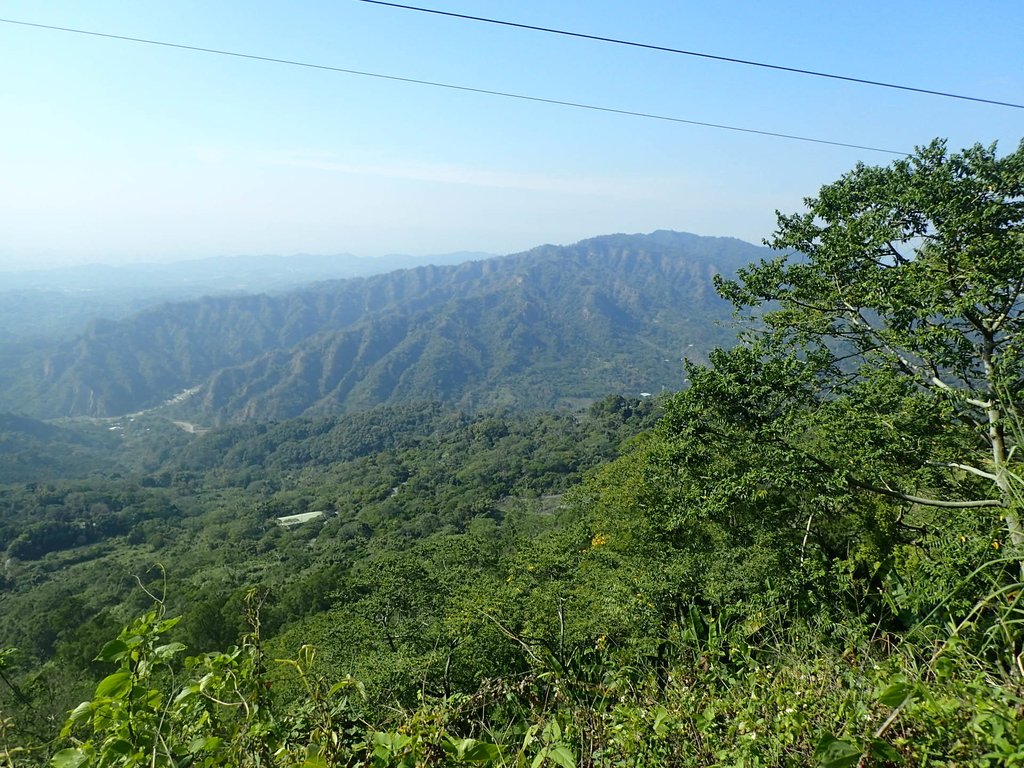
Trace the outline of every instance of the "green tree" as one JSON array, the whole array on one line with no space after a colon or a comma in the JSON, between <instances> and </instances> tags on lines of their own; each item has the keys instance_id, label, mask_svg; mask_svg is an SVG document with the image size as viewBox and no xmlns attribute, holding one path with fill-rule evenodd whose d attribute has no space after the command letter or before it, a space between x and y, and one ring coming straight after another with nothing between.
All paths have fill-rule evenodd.
<instances>
[{"instance_id":1,"label":"green tree","mask_svg":"<svg viewBox=\"0 0 1024 768\"><path fill-rule=\"evenodd\" d=\"M784 439L841 474L845 483L903 502L939 508L992 508L1000 511L1014 554L1024 555L1024 533L1012 483L1019 459L1012 434L1021 417L1024 365L1024 147L1000 157L994 145L952 153L938 140L888 167L859 166L806 201L806 213L778 216L778 231L768 244L785 254L740 271L737 281L718 280L719 289L739 307L761 312L764 332L756 346L759 366L767 359L811 370L799 376L814 379L814 403L826 413L799 420L805 429L817 420L817 430L799 437L790 423ZM963 495L942 497L934 491L955 489Z\"/></svg>"},{"instance_id":2,"label":"green tree","mask_svg":"<svg viewBox=\"0 0 1024 768\"><path fill-rule=\"evenodd\" d=\"M689 602L716 610L738 605L799 605L806 611L838 617L845 600L857 602L855 614L872 623L884 616L882 582L903 557L896 547L915 542L928 549L924 527L951 542L970 541L977 556L966 566L947 563L956 582L978 566L994 529L1003 525L1019 559L1022 542L1013 479L1017 474L1013 423L1019 418L1022 368L1020 332L1024 323L1024 149L1002 158L980 146L952 156L939 141L884 169L860 166L807 202L806 214L778 217L777 258L740 270L737 281L719 280L719 289L741 309L757 314L739 347L713 352L708 366L689 365L689 387L665 401L665 416L650 436L587 485L575 505L587 513L596 546L588 552L600 601L651 633L666 632ZM916 610L927 612L945 595L925 588ZM892 618L895 628L915 619L910 614ZM864 599L879 603L865 612ZM840 624L857 632L846 616Z\"/></svg>"}]
</instances>

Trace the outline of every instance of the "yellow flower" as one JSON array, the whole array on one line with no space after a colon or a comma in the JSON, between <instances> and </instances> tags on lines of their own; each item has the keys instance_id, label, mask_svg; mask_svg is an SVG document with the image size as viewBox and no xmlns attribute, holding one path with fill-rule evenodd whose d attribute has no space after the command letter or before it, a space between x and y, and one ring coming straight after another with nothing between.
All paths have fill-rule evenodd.
<instances>
[{"instance_id":1,"label":"yellow flower","mask_svg":"<svg viewBox=\"0 0 1024 768\"><path fill-rule=\"evenodd\" d=\"M607 543L609 539L608 536L602 533L598 533L592 538L591 545L592 548L597 548Z\"/></svg>"}]
</instances>

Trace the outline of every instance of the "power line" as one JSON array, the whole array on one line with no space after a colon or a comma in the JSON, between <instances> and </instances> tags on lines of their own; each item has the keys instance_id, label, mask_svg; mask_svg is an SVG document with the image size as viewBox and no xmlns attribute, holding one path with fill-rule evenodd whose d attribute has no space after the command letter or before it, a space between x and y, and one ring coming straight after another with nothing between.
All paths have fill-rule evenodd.
<instances>
[{"instance_id":1,"label":"power line","mask_svg":"<svg viewBox=\"0 0 1024 768\"><path fill-rule=\"evenodd\" d=\"M366 3L449 17L596 41L682 55L830 79L968 101L1020 109L1024 109L1024 104L1014 103L897 84L767 63L625 40L526 24L407 5L381 0L359 0Z\"/></svg>"},{"instance_id":2,"label":"power line","mask_svg":"<svg viewBox=\"0 0 1024 768\"><path fill-rule=\"evenodd\" d=\"M908 152L758 129L741 127L650 113L500 91L350 69L332 66L245 53L93 31L0 18L2 23L170 48L286 65L405 83L547 104L667 122L691 125L750 134L904 156L908 156Z\"/></svg>"}]
</instances>

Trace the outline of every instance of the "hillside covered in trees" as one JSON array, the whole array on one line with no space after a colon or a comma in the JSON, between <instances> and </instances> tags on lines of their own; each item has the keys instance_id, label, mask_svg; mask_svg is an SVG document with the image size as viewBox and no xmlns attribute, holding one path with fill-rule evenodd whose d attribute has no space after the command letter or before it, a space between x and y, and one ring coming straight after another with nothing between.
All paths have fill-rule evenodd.
<instances>
[{"instance_id":1,"label":"hillside covered in trees","mask_svg":"<svg viewBox=\"0 0 1024 768\"><path fill-rule=\"evenodd\" d=\"M610 393L659 392L677 387L683 358L702 360L710 348L730 341L728 305L714 291L711 279L767 254L767 250L731 238L707 238L668 231L642 235L611 235L568 246L542 246L526 253L450 266L427 266L364 278L318 283L300 290L271 295L222 296L160 305L119 320L97 319L80 335L57 346L31 368L12 375L0 407L39 418L120 416L176 402L164 412L201 425L345 413L387 403L437 400L464 409L495 408L579 407Z\"/></svg>"},{"instance_id":2,"label":"hillside covered in trees","mask_svg":"<svg viewBox=\"0 0 1024 768\"><path fill-rule=\"evenodd\" d=\"M228 425L197 436L172 429L156 414L127 419L112 446L98 430L75 435L33 421L4 423L28 445L79 445L83 471L58 479L32 479L16 464L0 494L0 545L6 550L0 612L0 759L17 766L562 766L1009 766L1024 763L1024 551L1021 405L1024 399L1024 145L1005 156L980 145L955 154L936 142L887 167L859 166L808 200L806 212L780 216L770 255L713 282L742 317L755 317L736 345L687 364L676 393L637 399L612 395L573 411L454 410L448 402L391 404L362 412Z\"/></svg>"}]
</instances>

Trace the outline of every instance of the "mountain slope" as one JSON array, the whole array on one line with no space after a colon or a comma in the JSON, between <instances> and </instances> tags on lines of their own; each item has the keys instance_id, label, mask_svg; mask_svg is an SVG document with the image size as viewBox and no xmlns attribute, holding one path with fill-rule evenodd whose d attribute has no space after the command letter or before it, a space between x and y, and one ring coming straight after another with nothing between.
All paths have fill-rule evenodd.
<instances>
[{"instance_id":1,"label":"mountain slope","mask_svg":"<svg viewBox=\"0 0 1024 768\"><path fill-rule=\"evenodd\" d=\"M178 413L208 421L278 418L359 409L385 402L433 399L469 405L547 406L619 392L656 391L681 385L681 358L728 340L728 332L712 323L728 317L728 308L714 293L710 279L766 254L764 249L736 240L658 231L650 235L613 235L586 240L572 246L543 246L518 255L445 267L424 267L367 278L325 283L283 295L209 299L165 305L116 323L99 323L48 358L33 413L41 415L114 415L153 407L185 389L198 389L195 395L174 406Z\"/></svg>"},{"instance_id":2,"label":"mountain slope","mask_svg":"<svg viewBox=\"0 0 1024 768\"><path fill-rule=\"evenodd\" d=\"M109 470L113 465L111 455L117 447L117 437L108 432L96 430L89 432L64 428L7 413L0 413L0 484L45 481L69 475L84 475L94 471Z\"/></svg>"}]
</instances>

